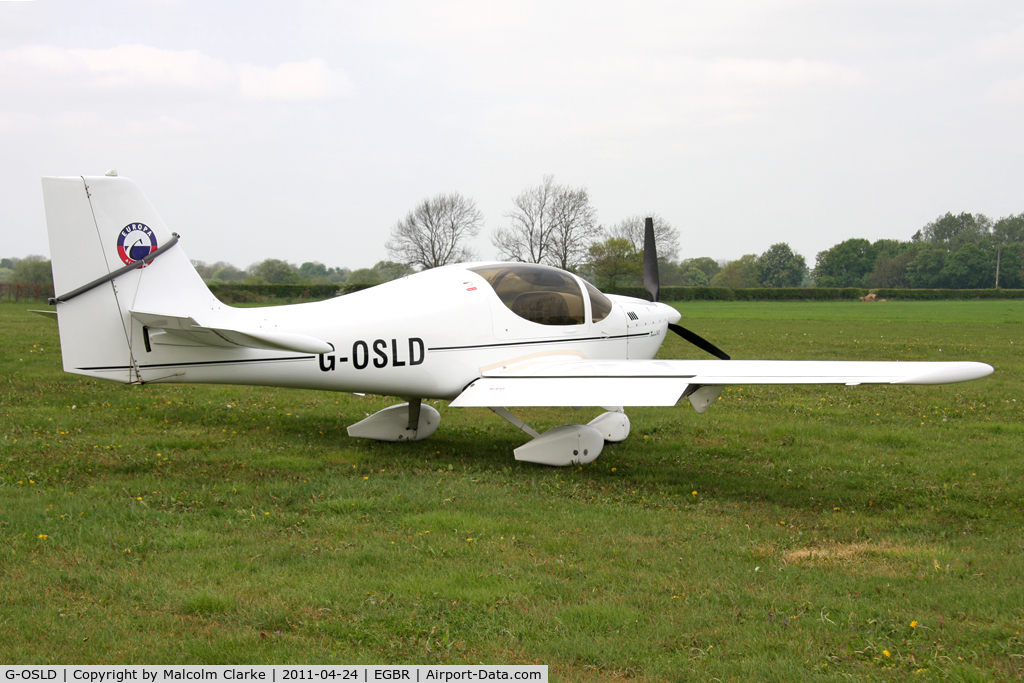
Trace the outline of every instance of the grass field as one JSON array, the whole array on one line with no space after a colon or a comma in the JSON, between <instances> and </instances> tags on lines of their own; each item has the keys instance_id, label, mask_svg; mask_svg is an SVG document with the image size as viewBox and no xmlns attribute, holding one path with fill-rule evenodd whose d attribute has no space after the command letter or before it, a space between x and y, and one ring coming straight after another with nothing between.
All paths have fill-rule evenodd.
<instances>
[{"instance_id":1,"label":"grass field","mask_svg":"<svg viewBox=\"0 0 1024 683\"><path fill-rule=\"evenodd\" d=\"M555 469L514 462L512 451L525 436L487 411L440 408L443 423L433 438L413 444L384 444L348 439L344 427L396 400L265 388L114 385L62 373L55 325L15 304L0 304L0 655L2 663L548 663L553 680L1010 680L1024 677L1024 300L902 303L680 303L684 324L739 358L925 360L977 360L993 364L997 373L978 382L936 387L732 387L705 416L689 408L631 410L632 436L583 468ZM598 411L520 410L537 429L591 419ZM672 335L661 352L664 357L700 357Z\"/></svg>"}]
</instances>

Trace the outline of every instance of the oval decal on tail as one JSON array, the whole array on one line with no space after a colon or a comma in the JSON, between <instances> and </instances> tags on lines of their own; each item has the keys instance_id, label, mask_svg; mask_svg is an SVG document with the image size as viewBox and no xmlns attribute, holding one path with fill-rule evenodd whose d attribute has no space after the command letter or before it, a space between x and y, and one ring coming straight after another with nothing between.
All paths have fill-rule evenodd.
<instances>
[{"instance_id":1,"label":"oval decal on tail","mask_svg":"<svg viewBox=\"0 0 1024 683\"><path fill-rule=\"evenodd\" d=\"M152 230L146 225L142 223L131 223L123 228L118 235L117 250L119 256L126 265L130 264L143 258L158 247L156 238ZM144 263L141 267L146 267Z\"/></svg>"}]
</instances>

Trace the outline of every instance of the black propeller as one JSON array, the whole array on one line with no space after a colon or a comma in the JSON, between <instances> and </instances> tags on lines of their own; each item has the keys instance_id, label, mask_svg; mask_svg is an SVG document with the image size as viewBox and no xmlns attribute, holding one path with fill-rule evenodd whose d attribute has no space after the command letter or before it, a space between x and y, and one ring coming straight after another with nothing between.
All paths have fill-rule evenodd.
<instances>
[{"instance_id":1,"label":"black propeller","mask_svg":"<svg viewBox=\"0 0 1024 683\"><path fill-rule=\"evenodd\" d=\"M643 282L645 290L650 294L652 301L658 302L660 290L660 281L658 269L658 263L653 224L653 219L649 217L645 219L644 246L644 263ZM689 330L679 325L670 323L667 327L690 343L718 358L724 360L730 360L730 356L716 346Z\"/></svg>"}]
</instances>

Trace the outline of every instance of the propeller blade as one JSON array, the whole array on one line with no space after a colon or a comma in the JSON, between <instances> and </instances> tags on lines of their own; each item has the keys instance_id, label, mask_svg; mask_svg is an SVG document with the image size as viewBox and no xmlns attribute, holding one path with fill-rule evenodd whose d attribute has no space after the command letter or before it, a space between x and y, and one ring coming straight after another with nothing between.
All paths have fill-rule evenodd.
<instances>
[{"instance_id":1,"label":"propeller blade","mask_svg":"<svg viewBox=\"0 0 1024 683\"><path fill-rule=\"evenodd\" d=\"M730 356L714 345L693 332L679 325L670 323L667 327L690 343L718 358L724 360L731 360Z\"/></svg>"},{"instance_id":2,"label":"propeller blade","mask_svg":"<svg viewBox=\"0 0 1024 683\"><path fill-rule=\"evenodd\" d=\"M660 283L656 245L654 232L653 219L649 217L645 219L643 266L643 284L645 289L650 295L653 302L659 302ZM723 360L730 360L730 356L716 346L689 330L679 325L670 323L668 327L685 340L716 357Z\"/></svg>"},{"instance_id":3,"label":"propeller blade","mask_svg":"<svg viewBox=\"0 0 1024 683\"><path fill-rule=\"evenodd\" d=\"M652 217L648 217L645 221L643 265L643 284L646 291L650 294L652 301L659 302L660 282L658 267L658 262Z\"/></svg>"}]
</instances>

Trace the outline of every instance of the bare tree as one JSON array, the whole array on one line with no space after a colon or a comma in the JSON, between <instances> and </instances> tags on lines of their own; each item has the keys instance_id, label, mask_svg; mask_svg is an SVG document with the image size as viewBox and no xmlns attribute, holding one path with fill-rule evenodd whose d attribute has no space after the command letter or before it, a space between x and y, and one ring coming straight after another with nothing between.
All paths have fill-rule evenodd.
<instances>
[{"instance_id":1,"label":"bare tree","mask_svg":"<svg viewBox=\"0 0 1024 683\"><path fill-rule=\"evenodd\" d=\"M421 203L391 229L391 237L384 245L392 259L404 264L429 269L452 263L473 260L476 255L467 242L479 234L484 215L476 208L475 202L456 193L438 195Z\"/></svg>"},{"instance_id":2,"label":"bare tree","mask_svg":"<svg viewBox=\"0 0 1024 683\"><path fill-rule=\"evenodd\" d=\"M505 217L511 220L509 227L496 229L492 235L492 243L499 249L499 257L517 261L548 264L567 269L573 269L587 260L589 247L601 236L601 230L596 221L596 212L590 203L588 191L583 187L576 189L554 183L553 176L547 175L540 185L525 190L512 200L516 208Z\"/></svg>"},{"instance_id":3,"label":"bare tree","mask_svg":"<svg viewBox=\"0 0 1024 683\"><path fill-rule=\"evenodd\" d=\"M573 189L562 187L557 193L551 208L551 245L546 263L568 270L573 270L588 260L590 247L601 237L602 229L597 223L595 210L590 203L588 191L584 188Z\"/></svg>"},{"instance_id":4,"label":"bare tree","mask_svg":"<svg viewBox=\"0 0 1024 683\"><path fill-rule=\"evenodd\" d=\"M644 230L645 218L649 216L653 219L655 238L659 260L675 261L678 257L679 245L679 233L663 218L657 214L634 215L621 221L609 230L611 236L628 239L639 252L643 253L644 241Z\"/></svg>"},{"instance_id":5,"label":"bare tree","mask_svg":"<svg viewBox=\"0 0 1024 683\"><path fill-rule=\"evenodd\" d=\"M499 258L530 263L542 263L548 255L551 239L550 211L558 188L554 184L552 175L546 175L540 185L525 190L513 199L515 209L504 216L510 220L509 228L497 228L492 235L492 243L498 248Z\"/></svg>"}]
</instances>

